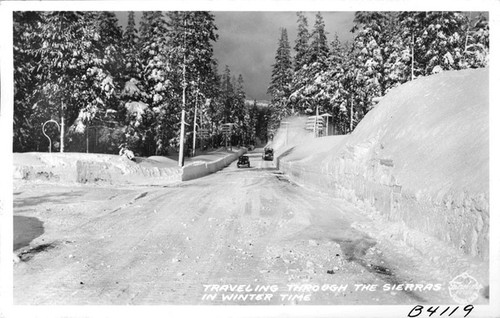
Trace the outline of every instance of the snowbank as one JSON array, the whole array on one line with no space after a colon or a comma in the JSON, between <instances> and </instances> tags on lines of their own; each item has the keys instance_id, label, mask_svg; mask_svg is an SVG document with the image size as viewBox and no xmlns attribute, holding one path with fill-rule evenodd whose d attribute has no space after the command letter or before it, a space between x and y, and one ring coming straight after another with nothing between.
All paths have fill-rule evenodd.
<instances>
[{"instance_id":1,"label":"snowbank","mask_svg":"<svg viewBox=\"0 0 500 318\"><path fill-rule=\"evenodd\" d=\"M409 82L390 91L362 121L351 135L313 138L302 129L280 129L274 143L280 169L291 176L297 182L325 189L336 196L350 200L376 210L390 221L402 222L407 226L446 242L465 253L486 260L489 255L489 158L488 111L488 69L446 72Z\"/></svg>"},{"instance_id":2,"label":"snowbank","mask_svg":"<svg viewBox=\"0 0 500 318\"><path fill-rule=\"evenodd\" d=\"M24 180L31 181L35 180L77 183L127 184L136 184L153 185L164 184L181 181L181 169L170 164L157 162L152 160L147 160L141 163L137 163L120 156L114 155L97 154L75 153L37 153L13 153L14 171L13 176L15 180Z\"/></svg>"},{"instance_id":3,"label":"snowbank","mask_svg":"<svg viewBox=\"0 0 500 318\"><path fill-rule=\"evenodd\" d=\"M201 157L200 161L191 162L195 158L189 158L183 168L177 167L177 161L169 158L156 156L148 158L137 158L133 161L121 156L100 154L72 153L14 153L14 179L30 181L51 181L71 183L89 183L112 184L158 185L167 184L199 178L220 170L246 152L246 148L242 148L236 152L229 154L225 152L216 152Z\"/></svg>"},{"instance_id":4,"label":"snowbank","mask_svg":"<svg viewBox=\"0 0 500 318\"><path fill-rule=\"evenodd\" d=\"M182 181L190 180L202 177L210 174L220 170L227 166L248 150L244 147L235 153L227 155L221 158L214 161L206 162L199 162L187 165L182 168Z\"/></svg>"}]
</instances>

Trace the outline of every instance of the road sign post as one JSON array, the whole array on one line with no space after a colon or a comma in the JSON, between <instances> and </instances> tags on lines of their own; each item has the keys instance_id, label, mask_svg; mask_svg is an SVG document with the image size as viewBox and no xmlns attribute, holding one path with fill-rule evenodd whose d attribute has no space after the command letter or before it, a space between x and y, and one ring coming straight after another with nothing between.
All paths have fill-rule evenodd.
<instances>
[{"instance_id":1,"label":"road sign post","mask_svg":"<svg viewBox=\"0 0 500 318\"><path fill-rule=\"evenodd\" d=\"M226 151L228 148L228 138L230 138L232 134L233 126L235 126L235 124L233 123L225 123L221 125L221 131L223 134L225 138L225 145ZM232 149L232 143L231 145L231 151Z\"/></svg>"},{"instance_id":2,"label":"road sign post","mask_svg":"<svg viewBox=\"0 0 500 318\"><path fill-rule=\"evenodd\" d=\"M332 117L332 115L328 113L325 113L320 116L324 119L325 117L326 119L326 134L324 135L328 136L329 134L329 117Z\"/></svg>"}]
</instances>

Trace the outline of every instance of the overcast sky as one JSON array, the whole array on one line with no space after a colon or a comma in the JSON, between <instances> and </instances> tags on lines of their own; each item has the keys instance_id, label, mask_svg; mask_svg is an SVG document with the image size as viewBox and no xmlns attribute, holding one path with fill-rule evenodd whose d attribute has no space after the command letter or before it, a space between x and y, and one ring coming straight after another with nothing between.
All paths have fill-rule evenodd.
<instances>
[{"instance_id":1,"label":"overcast sky","mask_svg":"<svg viewBox=\"0 0 500 318\"><path fill-rule=\"evenodd\" d=\"M271 73L280 35L280 28L286 28L292 50L297 33L297 17L295 12L214 12L216 23L218 29L219 39L214 46L215 57L219 62L219 67L221 71L227 64L235 75L242 74L248 99L268 99L266 93L271 77ZM354 12L322 12L329 42L333 40L334 34L337 33L341 41L352 39L351 29L353 24ZM314 25L316 12L308 12L307 15L310 31Z\"/></svg>"},{"instance_id":2,"label":"overcast sky","mask_svg":"<svg viewBox=\"0 0 500 318\"><path fill-rule=\"evenodd\" d=\"M292 50L296 39L297 29L297 17L295 12L214 12L219 38L214 45L214 54L219 64L220 72L228 65L233 75L243 74L245 91L248 99L256 99L261 100L270 98L266 94L271 77L271 72L280 34L280 28L286 28ZM333 40L334 34L337 33L341 41L351 40L353 34L349 32L353 25L354 12L321 12L324 19L329 43ZM308 20L310 32L314 26L316 12L306 12ZM117 12L122 27L126 26L127 12ZM140 14L136 14L136 28L139 24Z\"/></svg>"}]
</instances>

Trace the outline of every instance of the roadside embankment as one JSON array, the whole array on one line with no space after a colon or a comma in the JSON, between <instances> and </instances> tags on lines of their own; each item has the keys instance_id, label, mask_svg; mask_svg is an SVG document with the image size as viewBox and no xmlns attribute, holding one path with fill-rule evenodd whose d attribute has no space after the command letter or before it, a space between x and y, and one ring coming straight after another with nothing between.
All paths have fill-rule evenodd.
<instances>
[{"instance_id":1,"label":"roadside embankment","mask_svg":"<svg viewBox=\"0 0 500 318\"><path fill-rule=\"evenodd\" d=\"M181 181L181 169L175 166L169 165L151 160L148 160L147 164L139 164L121 156L101 154L71 153L13 153L14 169L13 173L14 180L37 181L47 181L69 183L79 183L118 184L153 185L166 184Z\"/></svg>"},{"instance_id":2,"label":"roadside embankment","mask_svg":"<svg viewBox=\"0 0 500 318\"><path fill-rule=\"evenodd\" d=\"M388 221L401 222L407 227L430 236L448 244L468 255L487 261L489 254L489 164L488 69L452 71L418 79L395 88L386 95L375 108L368 113L351 135L314 138L310 135L288 128L279 130L274 142L279 169L290 176L296 182L326 191L337 197L347 199L361 206L366 210L374 210ZM401 231L398 237L412 244L412 238L407 231Z\"/></svg>"},{"instance_id":3,"label":"roadside embankment","mask_svg":"<svg viewBox=\"0 0 500 318\"><path fill-rule=\"evenodd\" d=\"M210 174L220 170L227 166L232 162L242 155L247 152L247 148L242 148L234 153L228 154L220 158L216 159L212 161L202 162L194 162L182 168L182 181L186 181L202 177Z\"/></svg>"},{"instance_id":4,"label":"roadside embankment","mask_svg":"<svg viewBox=\"0 0 500 318\"><path fill-rule=\"evenodd\" d=\"M13 153L13 160L14 164L13 175L14 180L32 182L55 182L89 184L138 185L164 185L198 178L217 171L228 165L247 150L243 148L236 152L230 153L218 151L199 157L189 158L183 168L177 167L177 161L165 157L137 158L133 161L121 156L102 154L72 153L41 153L37 152L25 153Z\"/></svg>"}]
</instances>

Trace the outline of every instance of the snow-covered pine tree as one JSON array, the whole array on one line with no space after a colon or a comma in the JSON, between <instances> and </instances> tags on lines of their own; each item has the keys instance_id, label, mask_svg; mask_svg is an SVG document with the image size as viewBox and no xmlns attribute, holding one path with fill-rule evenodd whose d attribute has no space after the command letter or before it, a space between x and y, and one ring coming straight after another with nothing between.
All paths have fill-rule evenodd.
<instances>
[{"instance_id":1,"label":"snow-covered pine tree","mask_svg":"<svg viewBox=\"0 0 500 318\"><path fill-rule=\"evenodd\" d=\"M297 19L298 26L298 30L294 48L295 53L293 63L294 72L292 78L291 92L289 100L293 108L293 112L304 112L309 107L309 103L305 94L304 90L308 82L309 71L309 67L308 63L310 59L310 51L309 47L310 35L308 29L308 22L306 17L303 12L297 12L298 20Z\"/></svg>"},{"instance_id":2,"label":"snow-covered pine tree","mask_svg":"<svg viewBox=\"0 0 500 318\"><path fill-rule=\"evenodd\" d=\"M232 122L233 118L232 117L233 113L234 95L234 90L232 82L232 78L230 69L228 65L226 65L224 71L221 76L221 96L220 96L222 104L222 115L223 123L228 123Z\"/></svg>"},{"instance_id":3,"label":"snow-covered pine tree","mask_svg":"<svg viewBox=\"0 0 500 318\"><path fill-rule=\"evenodd\" d=\"M460 69L461 61L463 57L464 44L467 21L463 13L446 11L444 12L427 12L417 15L419 21L420 33L417 39L415 48L418 59L417 62L420 63L425 75L429 75L444 70Z\"/></svg>"},{"instance_id":4,"label":"snow-covered pine tree","mask_svg":"<svg viewBox=\"0 0 500 318\"><path fill-rule=\"evenodd\" d=\"M205 110L205 114L206 118L205 125L210 131L211 138L217 134L217 128L220 124L224 123L223 112L223 104L221 86L221 76L218 72L218 68L217 61L214 60L212 63L212 69L211 76L209 80L211 84L206 96L211 98L211 102Z\"/></svg>"},{"instance_id":5,"label":"snow-covered pine tree","mask_svg":"<svg viewBox=\"0 0 500 318\"><path fill-rule=\"evenodd\" d=\"M465 37L463 60L461 60L461 68L478 68L487 66L489 62L489 22L485 13L475 13L474 17L471 11L470 13L466 14L467 22Z\"/></svg>"},{"instance_id":6,"label":"snow-covered pine tree","mask_svg":"<svg viewBox=\"0 0 500 318\"><path fill-rule=\"evenodd\" d=\"M407 67L403 67L404 77L403 82L415 79L416 77L421 76L426 72L419 61L423 59L420 51L416 49L417 45L421 40L423 18L426 13L424 12L414 12L406 11L398 13L398 20L401 26L400 32L403 45L403 50L402 52L403 62Z\"/></svg>"},{"instance_id":7,"label":"snow-covered pine tree","mask_svg":"<svg viewBox=\"0 0 500 318\"><path fill-rule=\"evenodd\" d=\"M138 55L139 51L138 46L138 38L135 20L135 11L129 11L128 16L127 25L123 35L123 45L124 65L125 63L124 72L124 80L128 81L133 78L138 79L139 75L140 65L138 59Z\"/></svg>"},{"instance_id":8,"label":"snow-covered pine tree","mask_svg":"<svg viewBox=\"0 0 500 318\"><path fill-rule=\"evenodd\" d=\"M293 62L294 71L298 70L308 63L309 59L309 45L310 35L308 29L308 22L306 17L303 12L297 12L298 21L297 19L298 27L297 38L295 41L294 51L296 52L294 58L294 64Z\"/></svg>"},{"instance_id":9,"label":"snow-covered pine tree","mask_svg":"<svg viewBox=\"0 0 500 318\"><path fill-rule=\"evenodd\" d=\"M341 92L342 96L338 114L340 118L340 131L344 134L350 132L355 128L357 124L371 108L371 101L373 97L373 93L366 85L367 77L363 75L365 65L361 59L359 59L359 49L354 42L350 45L347 45L347 57L343 67L342 88Z\"/></svg>"},{"instance_id":10,"label":"snow-covered pine tree","mask_svg":"<svg viewBox=\"0 0 500 318\"><path fill-rule=\"evenodd\" d=\"M186 84L186 122L192 122L195 108L201 105L206 99L210 99L212 106L217 105L218 83L216 71L217 64L213 56L213 42L217 41L216 27L213 14L203 11L175 11L167 13L167 19L168 31L167 36L170 49L168 53L170 68L169 76L172 86L174 102L172 112L180 114L181 110L183 84L184 80ZM179 132L175 131L174 135L170 139L170 145L177 145Z\"/></svg>"},{"instance_id":11,"label":"snow-covered pine tree","mask_svg":"<svg viewBox=\"0 0 500 318\"><path fill-rule=\"evenodd\" d=\"M243 140L243 136L247 134L248 130L248 123L245 122L245 118L248 111L245 102L246 95L244 89L244 82L242 74L239 74L238 78L233 85L234 89L233 121L237 124L237 128L233 134L233 143L241 144Z\"/></svg>"},{"instance_id":12,"label":"snow-covered pine tree","mask_svg":"<svg viewBox=\"0 0 500 318\"><path fill-rule=\"evenodd\" d=\"M170 69L167 53L169 48L166 38L167 28L165 18L162 12L157 11L143 12L140 23L140 35L138 43L139 53L138 57L141 69L139 81L137 85L142 92L141 103L146 107L141 112L140 118L132 115L130 118L128 146L141 155L165 154L167 150L167 132L171 126L166 124L166 119L172 117L168 109L171 104L172 97L171 82L167 75Z\"/></svg>"},{"instance_id":13,"label":"snow-covered pine tree","mask_svg":"<svg viewBox=\"0 0 500 318\"><path fill-rule=\"evenodd\" d=\"M122 30L118 23L118 19L114 12L104 11L96 13L95 17L100 39L97 43L96 42L100 57L103 61L103 64L106 70L107 70L117 78L121 78L123 70L123 56L122 52L123 34Z\"/></svg>"},{"instance_id":14,"label":"snow-covered pine tree","mask_svg":"<svg viewBox=\"0 0 500 318\"><path fill-rule=\"evenodd\" d=\"M316 13L316 18L313 30L311 34L311 44L309 47L309 59L308 64L312 64L318 61L322 67L326 65L326 60L329 55L329 50L325 28L325 24L322 16L320 12Z\"/></svg>"},{"instance_id":15,"label":"snow-covered pine tree","mask_svg":"<svg viewBox=\"0 0 500 318\"><path fill-rule=\"evenodd\" d=\"M402 36L406 44L413 48L412 54L410 54L411 66L414 71L415 76L426 76L444 70L483 67L487 65L488 53L488 21L482 13L468 13L445 11L447 12L401 12L398 18L403 28Z\"/></svg>"},{"instance_id":16,"label":"snow-covered pine tree","mask_svg":"<svg viewBox=\"0 0 500 318\"><path fill-rule=\"evenodd\" d=\"M397 21L397 13L389 12L356 12L354 21L355 25L351 31L356 33L355 41L357 52L357 59L360 61L361 75L358 79L364 81L364 86L366 86L367 98L365 107L369 106L372 97L385 95L389 89L393 87L399 83L399 77L393 73L393 66L396 61L396 57L401 53L401 42L398 37L399 32Z\"/></svg>"},{"instance_id":17,"label":"snow-covered pine tree","mask_svg":"<svg viewBox=\"0 0 500 318\"><path fill-rule=\"evenodd\" d=\"M246 138L248 138L246 142L249 144L255 145L256 143L257 134L258 114L259 113L256 100L254 100L251 106L249 104L248 107L248 119L249 133Z\"/></svg>"},{"instance_id":18,"label":"snow-covered pine tree","mask_svg":"<svg viewBox=\"0 0 500 318\"><path fill-rule=\"evenodd\" d=\"M44 20L40 12L20 11L13 12L13 47L14 57L13 61L14 65L14 103L13 126L13 148L14 152L47 150L39 148L44 136L39 133L35 133L35 129L39 129L40 122L35 123L36 117L32 117L33 112L32 107L36 103L37 99L32 89L37 87L41 69L38 65L39 63L39 56L33 53L42 46L40 33L41 25ZM51 133L57 133L57 131L51 131ZM48 125L47 129L52 129Z\"/></svg>"},{"instance_id":19,"label":"snow-covered pine tree","mask_svg":"<svg viewBox=\"0 0 500 318\"><path fill-rule=\"evenodd\" d=\"M342 116L346 111L345 107L341 108L346 102L350 96L344 85L346 74L348 72L347 49L340 42L336 33L331 44L330 53L326 61L327 65L321 73L321 80L326 100L323 106L322 111L329 113L333 116L332 121L334 128L334 133L339 133L339 124L345 118Z\"/></svg>"},{"instance_id":20,"label":"snow-covered pine tree","mask_svg":"<svg viewBox=\"0 0 500 318\"><path fill-rule=\"evenodd\" d=\"M280 121L285 117L291 114L292 110L288 102L291 90L292 74L293 76L291 51L286 28L282 28L275 57L275 62L272 66L271 82L268 88L268 93L271 97L272 119L274 128L276 128Z\"/></svg>"},{"instance_id":21,"label":"snow-covered pine tree","mask_svg":"<svg viewBox=\"0 0 500 318\"><path fill-rule=\"evenodd\" d=\"M79 118L82 111L86 112L87 122L101 113L107 105L106 101L114 96L114 82L108 66L115 62L109 52L99 50L101 43L101 30L95 12L40 12L37 28L21 35L25 43L32 43L25 52L25 57L36 63L36 68L32 69L30 76L35 76L35 80L30 88L33 104L29 119L38 136L38 130L42 123L49 119L54 119L61 124L61 136L63 140L60 145L60 151L70 146L78 146L78 143L71 145L67 139L68 126L74 123ZM79 131L84 130L85 126L80 124ZM72 150L83 150L76 148Z\"/></svg>"},{"instance_id":22,"label":"snow-covered pine tree","mask_svg":"<svg viewBox=\"0 0 500 318\"><path fill-rule=\"evenodd\" d=\"M314 112L317 106L320 114L327 111L331 98L328 94L328 88L329 84L327 80L325 80L325 73L329 67L328 62L328 58L330 53L326 35L325 26L322 15L318 12L316 15L316 19L311 37L312 41L309 50L309 58L307 66L303 67L299 75L304 78L304 85L302 89L302 95L308 103L308 108Z\"/></svg>"},{"instance_id":23,"label":"snow-covered pine tree","mask_svg":"<svg viewBox=\"0 0 500 318\"><path fill-rule=\"evenodd\" d=\"M101 135L101 139L105 139L109 146L117 150L117 147L120 142L109 139L110 134L108 128L113 128L117 125L116 118L116 114L119 108L119 94L121 83L123 66L122 43L122 31L115 13L106 11L99 12L86 12L86 20L96 27L96 34L94 34L94 42L93 47L95 54L91 68L87 69L86 86L93 88L83 90L80 99L86 101L85 105L80 108L79 115L70 128L70 132L85 133L86 147L85 151L89 152L89 131L92 126L97 135ZM107 132L104 134L98 134L103 130Z\"/></svg>"}]
</instances>

